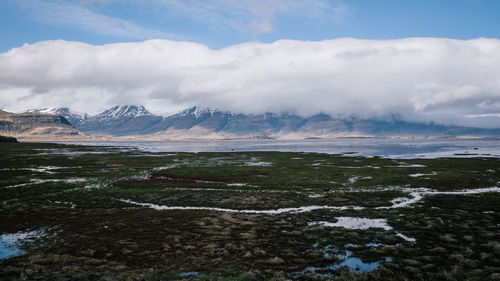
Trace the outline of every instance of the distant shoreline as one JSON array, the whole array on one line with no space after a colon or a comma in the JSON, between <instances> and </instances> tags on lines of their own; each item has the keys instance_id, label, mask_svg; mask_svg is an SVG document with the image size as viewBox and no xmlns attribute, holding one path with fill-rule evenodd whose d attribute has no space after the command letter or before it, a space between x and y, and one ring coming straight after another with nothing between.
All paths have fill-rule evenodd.
<instances>
[{"instance_id":1,"label":"distant shoreline","mask_svg":"<svg viewBox=\"0 0 500 281\"><path fill-rule=\"evenodd\" d=\"M17 139L22 142L31 142L29 143L38 142L46 143L57 142L100 142L152 142L175 141L285 141L312 140L310 141L319 140L330 140L363 139L382 139L395 140L399 139L404 140L412 140L449 139L500 139L500 136L349 136L327 137L314 137L292 138L284 138L266 137L254 136L250 137L218 138L190 137L168 138L147 138L124 136L125 137L99 136L92 136L88 138L24 138L17 135Z\"/></svg>"}]
</instances>

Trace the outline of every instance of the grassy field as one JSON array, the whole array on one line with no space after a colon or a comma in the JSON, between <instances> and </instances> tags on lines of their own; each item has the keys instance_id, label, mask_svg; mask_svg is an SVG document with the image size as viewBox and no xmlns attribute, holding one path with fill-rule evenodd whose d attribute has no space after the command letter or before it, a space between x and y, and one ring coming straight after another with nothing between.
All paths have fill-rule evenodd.
<instances>
[{"instance_id":1,"label":"grassy field","mask_svg":"<svg viewBox=\"0 0 500 281\"><path fill-rule=\"evenodd\" d=\"M17 143L1 143L0 148L0 236L0 280L456 280L500 280L500 188L500 159L490 158L391 159L354 157L311 153L259 152L194 153L151 153L126 148Z\"/></svg>"}]
</instances>

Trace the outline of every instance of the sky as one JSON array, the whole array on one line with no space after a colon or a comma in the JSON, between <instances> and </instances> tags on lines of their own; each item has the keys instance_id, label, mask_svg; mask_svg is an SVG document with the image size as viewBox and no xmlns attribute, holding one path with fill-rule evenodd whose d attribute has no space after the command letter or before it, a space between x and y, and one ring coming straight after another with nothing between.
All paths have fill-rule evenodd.
<instances>
[{"instance_id":1,"label":"sky","mask_svg":"<svg viewBox=\"0 0 500 281\"><path fill-rule=\"evenodd\" d=\"M500 127L500 1L488 0L251 0L1 0L0 9L0 109L18 112L33 108L64 106L81 112L96 113L114 105L127 104L143 105L155 113L173 113L186 107L197 105L245 113L290 112L305 116L321 112L340 117L382 118L397 115L410 120L485 127Z\"/></svg>"}]
</instances>

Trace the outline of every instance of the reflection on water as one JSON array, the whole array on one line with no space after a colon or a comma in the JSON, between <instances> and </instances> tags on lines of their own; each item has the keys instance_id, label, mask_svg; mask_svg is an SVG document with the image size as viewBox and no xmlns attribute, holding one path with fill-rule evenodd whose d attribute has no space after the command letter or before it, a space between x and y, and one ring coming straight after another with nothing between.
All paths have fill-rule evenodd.
<instances>
[{"instance_id":1,"label":"reflection on water","mask_svg":"<svg viewBox=\"0 0 500 281\"><path fill-rule=\"evenodd\" d=\"M44 230L36 230L37 231L11 233L9 235L8 233L0 235L0 259L10 258L11 257L20 255L24 253L21 249L22 243L29 243L34 241L44 235Z\"/></svg>"},{"instance_id":2,"label":"reflection on water","mask_svg":"<svg viewBox=\"0 0 500 281\"><path fill-rule=\"evenodd\" d=\"M129 141L117 142L95 142L73 143L71 144L118 146L135 147L143 151L156 152L217 152L240 151L276 151L299 152L312 152L334 154L341 154L355 156L361 155L366 156L380 156L394 158L424 158L447 157L500 157L500 139L496 138L470 139L455 139L451 138L435 139L410 139L354 138L352 139L321 139L287 140L189 140L155 141L133 142Z\"/></svg>"},{"instance_id":3,"label":"reflection on water","mask_svg":"<svg viewBox=\"0 0 500 281\"><path fill-rule=\"evenodd\" d=\"M350 251L345 249L345 254L339 254L337 249L330 245L323 249L325 257L328 257L337 259L340 261L330 265L322 267L318 267L310 266L301 271L293 273L291 277L297 278L305 274L313 275L318 277L329 278L333 278L332 272L341 269L346 269L355 273L368 272L375 270L380 265L381 261L368 262L364 262L362 259L351 256L354 254ZM389 257L385 257L385 262L391 262L393 258Z\"/></svg>"},{"instance_id":4,"label":"reflection on water","mask_svg":"<svg viewBox=\"0 0 500 281\"><path fill-rule=\"evenodd\" d=\"M8 258L14 256L20 255L22 252L21 250L17 248L17 245L11 241L7 239L4 239L4 235L0 236L0 259Z\"/></svg>"}]
</instances>

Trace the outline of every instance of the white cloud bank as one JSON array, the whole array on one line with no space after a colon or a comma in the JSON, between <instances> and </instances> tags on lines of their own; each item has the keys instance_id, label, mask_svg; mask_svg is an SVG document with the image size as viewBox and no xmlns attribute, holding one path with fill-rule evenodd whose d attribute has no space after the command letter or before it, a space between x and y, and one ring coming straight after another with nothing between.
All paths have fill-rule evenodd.
<instances>
[{"instance_id":1,"label":"white cloud bank","mask_svg":"<svg viewBox=\"0 0 500 281\"><path fill-rule=\"evenodd\" d=\"M238 112L252 113L289 111L304 115L322 112L334 115L368 117L398 114L411 119L492 127L499 127L500 97L500 39L455 40L434 38L413 38L394 40L362 40L346 38L319 42L282 40L271 44L251 43L236 45L217 51L196 43L155 40L136 43L125 43L96 46L76 42L58 41L45 41L13 49L0 55L0 106L8 110L21 111L29 108L53 106L67 106L83 112L94 112L109 106L119 104L141 104L155 111L171 112L189 105L200 105Z\"/></svg>"}]
</instances>

